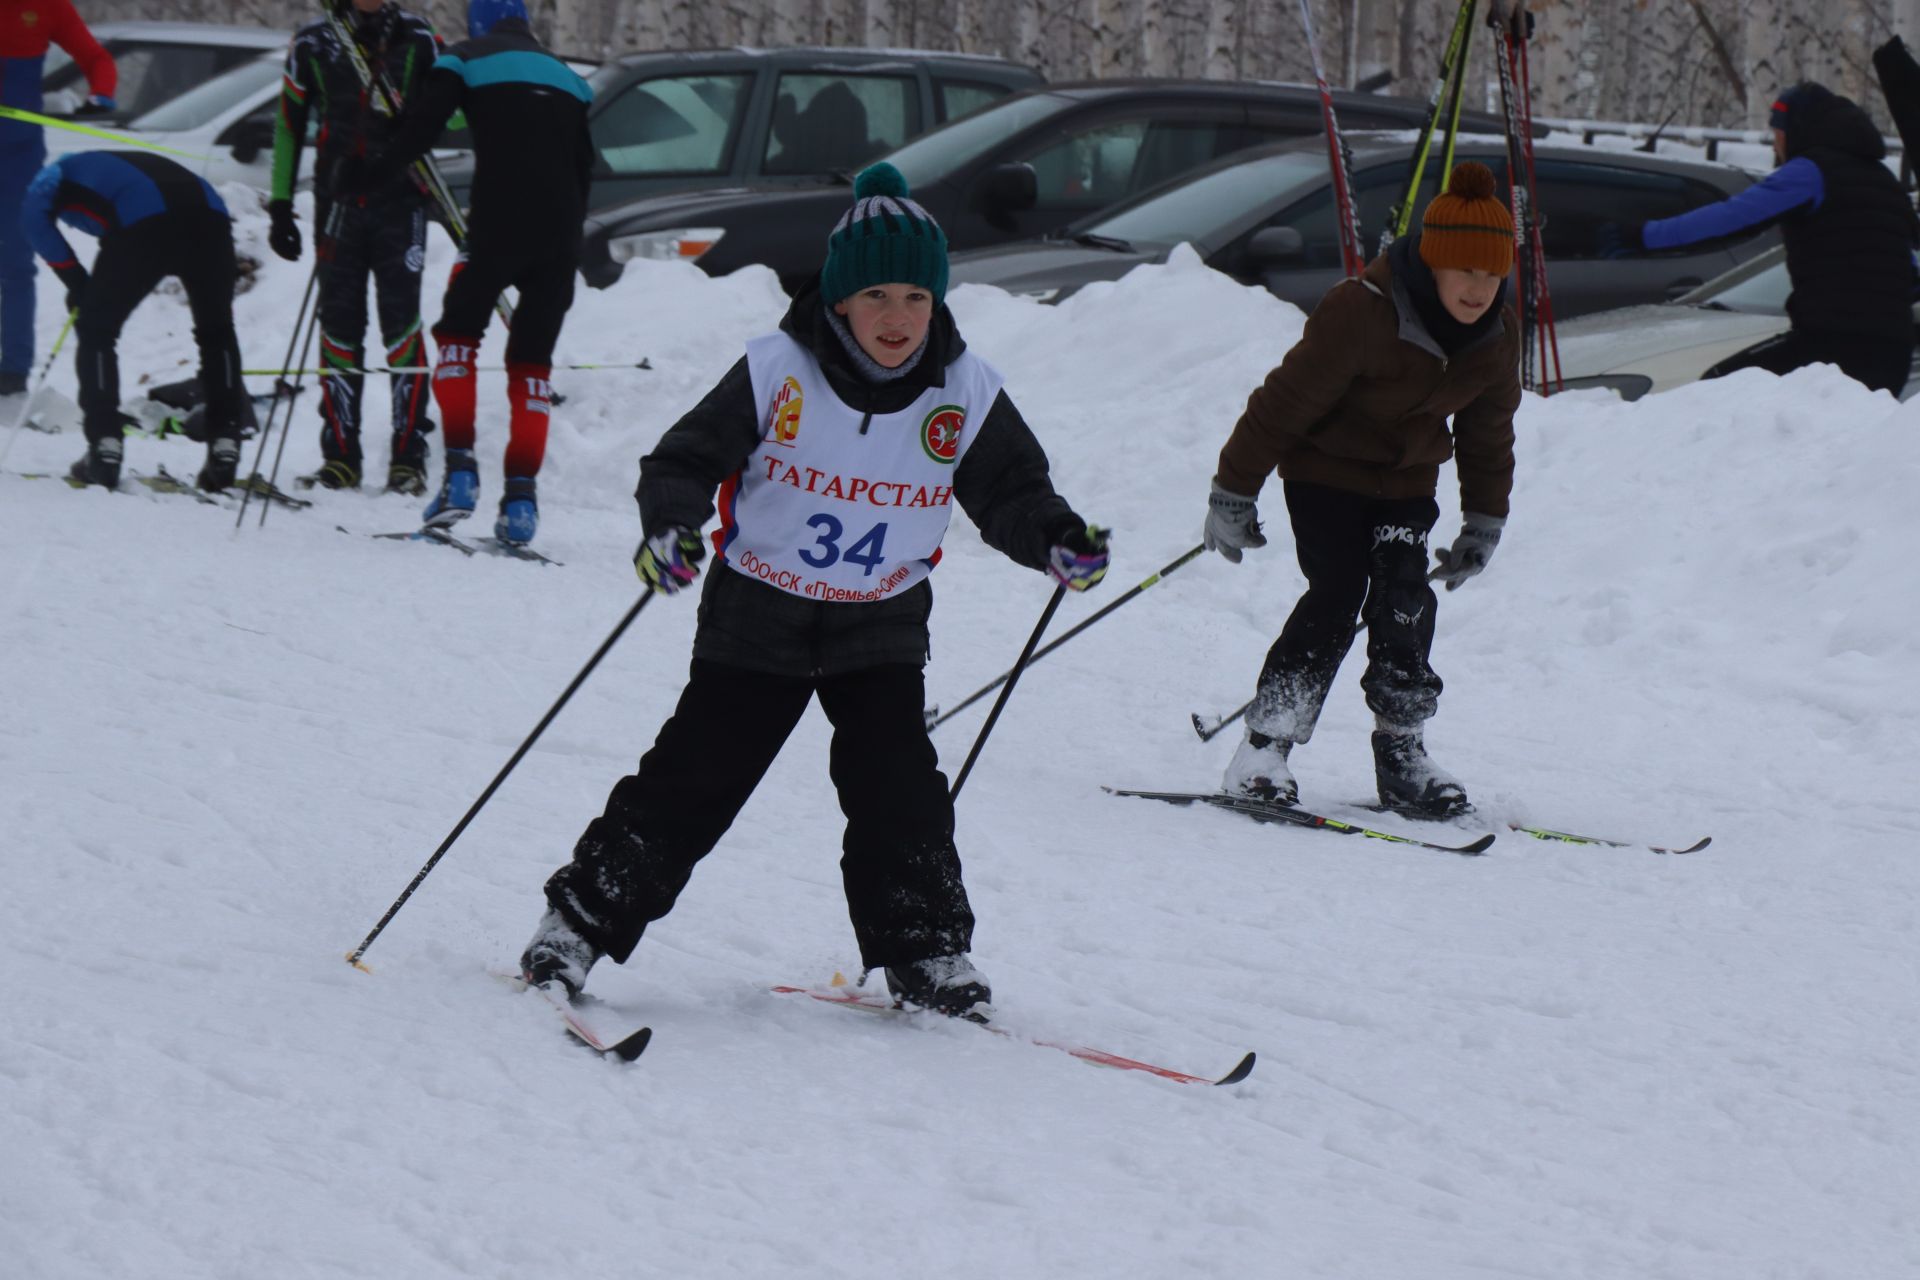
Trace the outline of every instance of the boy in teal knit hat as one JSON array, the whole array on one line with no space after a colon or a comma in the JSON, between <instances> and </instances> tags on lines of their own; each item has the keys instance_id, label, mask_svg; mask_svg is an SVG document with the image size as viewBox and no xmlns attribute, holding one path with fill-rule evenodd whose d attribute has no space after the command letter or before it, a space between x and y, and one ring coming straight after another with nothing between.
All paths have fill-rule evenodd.
<instances>
[{"instance_id":1,"label":"boy in teal knit hat","mask_svg":"<svg viewBox=\"0 0 1920 1280\"><path fill-rule=\"evenodd\" d=\"M528 981L577 993L602 954L624 963L650 922L668 914L698 861L717 845L815 696L834 728L828 770L846 820L840 865L862 965L883 971L896 1000L958 1016L984 1017L991 989L969 958L973 920L954 840L954 807L923 717L930 585L954 502L964 508L990 547L1076 591L1098 584L1107 570L1106 533L1084 522L1052 488L1046 455L1004 390L1000 373L969 351L943 301L948 277L945 236L891 165L877 164L857 177L854 204L831 233L820 280L798 292L777 332L749 341L744 358L643 457L637 495L643 532L634 567L652 591L671 596L693 583L706 548L697 530L719 512L711 541L720 570L705 577L688 684L636 774L621 779L546 888L548 909L520 962Z\"/></svg>"}]
</instances>

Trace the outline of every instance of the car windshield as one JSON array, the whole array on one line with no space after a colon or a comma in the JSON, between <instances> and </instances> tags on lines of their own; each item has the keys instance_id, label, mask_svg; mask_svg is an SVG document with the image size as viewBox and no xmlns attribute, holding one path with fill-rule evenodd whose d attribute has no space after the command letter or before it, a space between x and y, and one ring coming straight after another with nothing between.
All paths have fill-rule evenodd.
<instances>
[{"instance_id":1,"label":"car windshield","mask_svg":"<svg viewBox=\"0 0 1920 1280\"><path fill-rule=\"evenodd\" d=\"M1786 268L1784 247L1776 247L1747 261L1675 300L1679 304L1761 314L1784 314L1788 297L1792 291Z\"/></svg>"},{"instance_id":2,"label":"car windshield","mask_svg":"<svg viewBox=\"0 0 1920 1280\"><path fill-rule=\"evenodd\" d=\"M1276 198L1298 186L1325 179L1328 164L1324 152L1302 151L1282 153L1216 170L1147 196L1133 205L1069 229L1068 235L1089 233L1139 244L1173 245L1184 241L1205 240L1243 220L1256 206Z\"/></svg>"},{"instance_id":3,"label":"car windshield","mask_svg":"<svg viewBox=\"0 0 1920 1280\"><path fill-rule=\"evenodd\" d=\"M178 132L201 127L237 106L257 97L277 81L281 73L281 60L278 55L271 55L240 65L136 118L123 127L130 130L146 132Z\"/></svg>"},{"instance_id":4,"label":"car windshield","mask_svg":"<svg viewBox=\"0 0 1920 1280\"><path fill-rule=\"evenodd\" d=\"M1048 93L1037 93L1000 102L923 136L883 157L897 168L913 188L935 183L1012 135L1068 107L1072 100Z\"/></svg>"}]
</instances>

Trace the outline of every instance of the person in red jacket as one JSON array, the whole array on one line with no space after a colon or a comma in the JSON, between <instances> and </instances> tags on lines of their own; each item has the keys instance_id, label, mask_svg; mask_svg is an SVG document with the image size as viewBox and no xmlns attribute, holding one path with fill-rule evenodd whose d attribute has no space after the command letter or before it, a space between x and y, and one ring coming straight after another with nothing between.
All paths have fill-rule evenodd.
<instances>
[{"instance_id":1,"label":"person in red jacket","mask_svg":"<svg viewBox=\"0 0 1920 1280\"><path fill-rule=\"evenodd\" d=\"M28 186L46 162L42 127L0 118L0 396L23 393L34 353L35 273L34 251L21 226L22 205ZM71 56L87 77L90 95L78 114L103 114L113 110L118 74L111 55L96 41L68 0L0 0L0 105L36 113L43 109L42 86L45 56L51 44L57 45Z\"/></svg>"}]
</instances>

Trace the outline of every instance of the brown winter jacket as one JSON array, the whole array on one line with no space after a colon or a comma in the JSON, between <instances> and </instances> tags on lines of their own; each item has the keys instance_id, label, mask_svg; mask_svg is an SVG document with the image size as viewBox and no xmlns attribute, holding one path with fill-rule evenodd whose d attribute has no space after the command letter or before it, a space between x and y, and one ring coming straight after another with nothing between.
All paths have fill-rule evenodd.
<instances>
[{"instance_id":1,"label":"brown winter jacket","mask_svg":"<svg viewBox=\"0 0 1920 1280\"><path fill-rule=\"evenodd\" d=\"M1520 402L1518 321L1511 307L1503 309L1502 324L1449 362L1427 333L1404 290L1394 283L1386 254L1367 266L1360 282L1344 281L1326 294L1309 317L1302 337L1253 394L1220 455L1216 478L1225 489L1256 497L1268 475L1373 496L1401 499L1435 494L1439 465L1457 452L1462 511L1506 517L1513 474L1514 414Z\"/></svg>"}]
</instances>

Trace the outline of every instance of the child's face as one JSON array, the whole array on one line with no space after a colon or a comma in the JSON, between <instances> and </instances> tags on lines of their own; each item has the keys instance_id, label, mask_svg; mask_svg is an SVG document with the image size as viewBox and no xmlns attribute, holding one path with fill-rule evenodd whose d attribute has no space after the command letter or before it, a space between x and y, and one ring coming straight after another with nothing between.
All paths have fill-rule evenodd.
<instances>
[{"instance_id":1,"label":"child's face","mask_svg":"<svg viewBox=\"0 0 1920 1280\"><path fill-rule=\"evenodd\" d=\"M1439 299L1449 314L1462 324L1472 324L1483 316L1498 296L1503 277L1480 269L1433 268Z\"/></svg>"},{"instance_id":2,"label":"child's face","mask_svg":"<svg viewBox=\"0 0 1920 1280\"><path fill-rule=\"evenodd\" d=\"M834 304L834 311L844 318L861 349L884 368L896 368L917 350L927 334L933 310L931 292L919 284L887 283L868 287Z\"/></svg>"}]
</instances>

